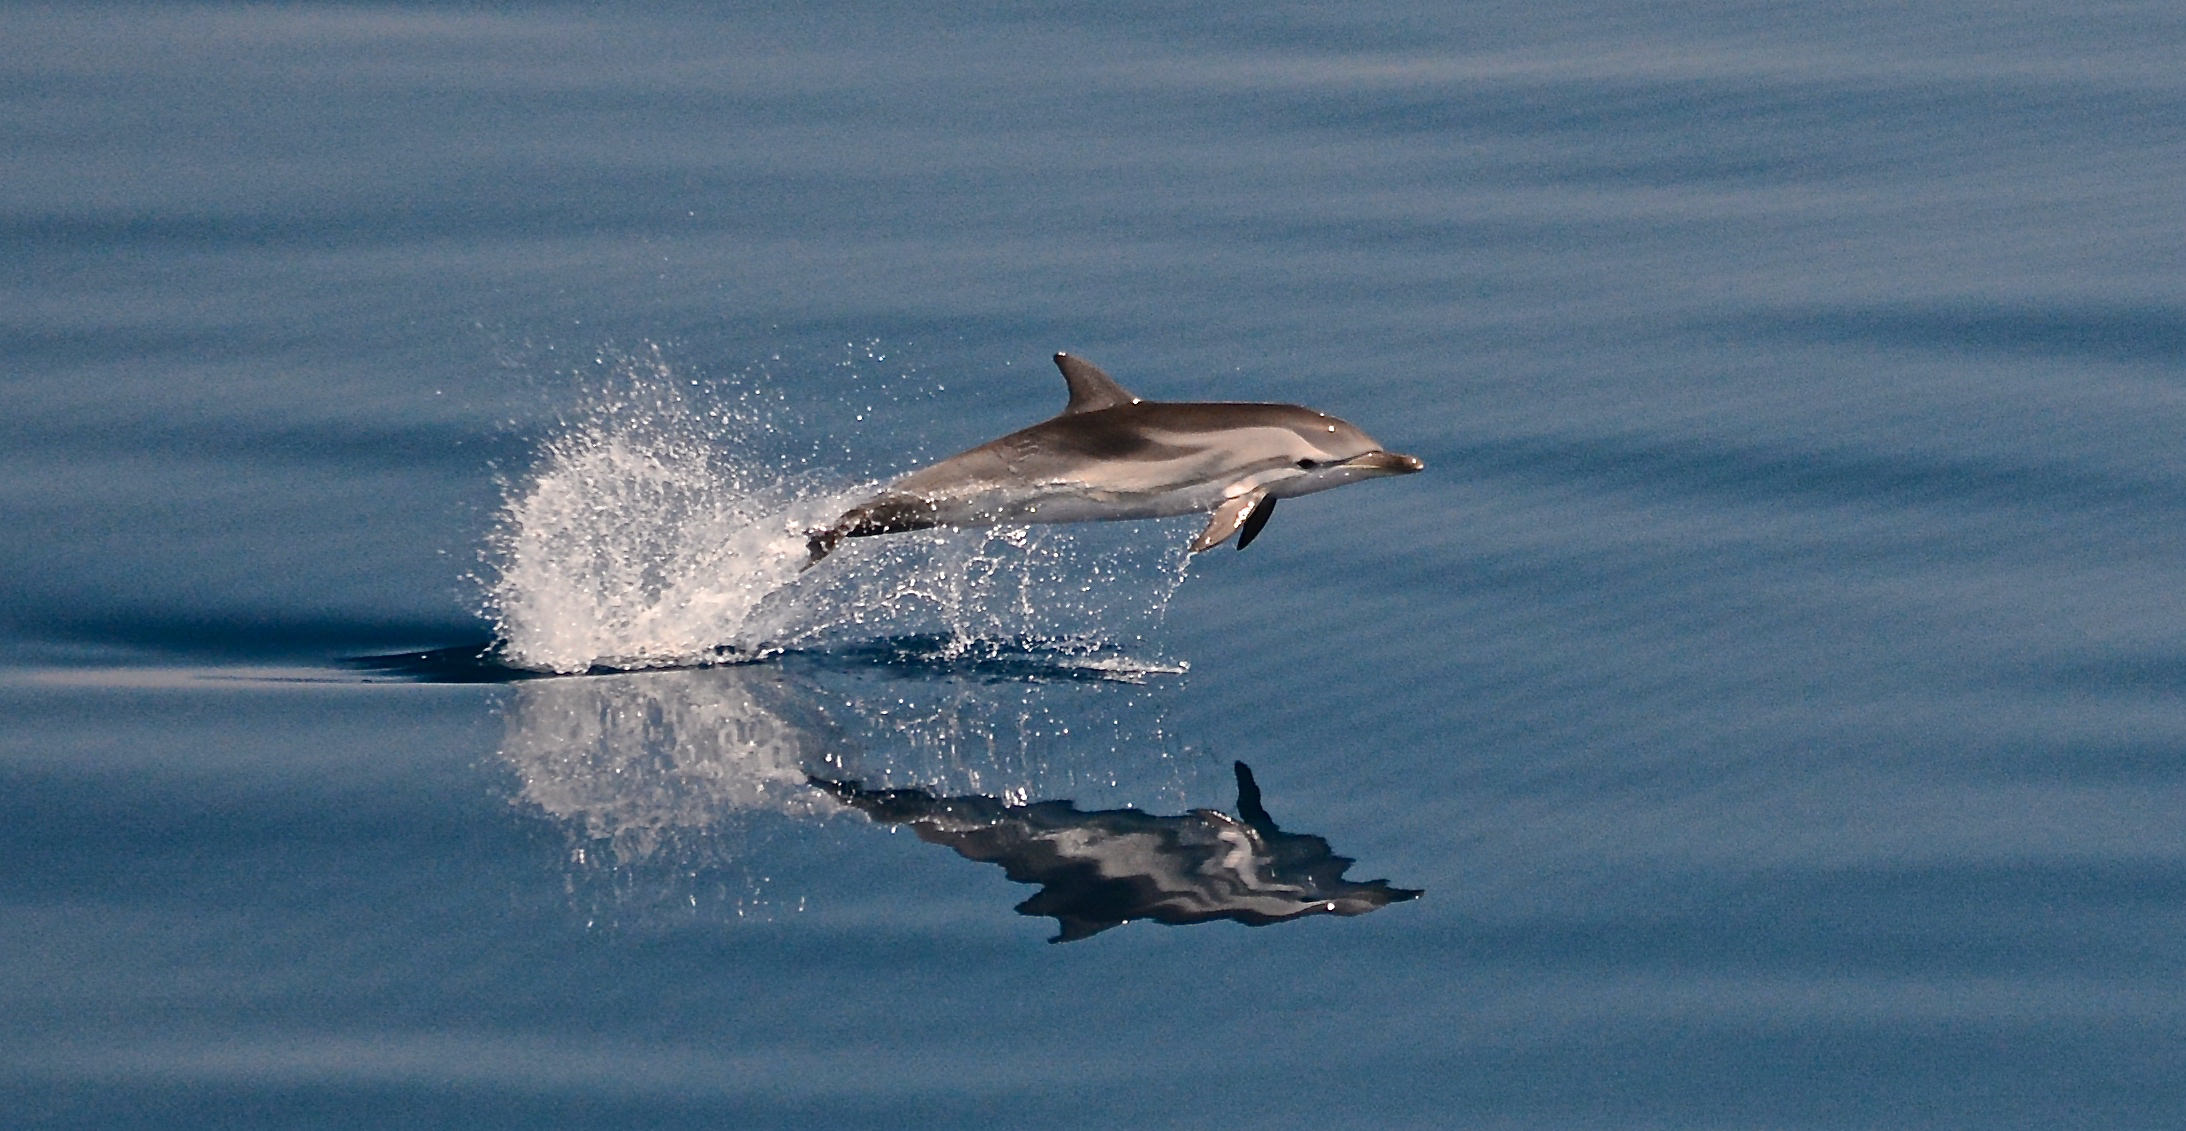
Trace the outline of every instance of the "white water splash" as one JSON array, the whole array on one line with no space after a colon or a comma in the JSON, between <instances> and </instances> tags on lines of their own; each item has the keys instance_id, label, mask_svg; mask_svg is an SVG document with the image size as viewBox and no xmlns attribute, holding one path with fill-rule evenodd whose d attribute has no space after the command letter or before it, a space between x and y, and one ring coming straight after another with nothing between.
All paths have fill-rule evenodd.
<instances>
[{"instance_id":1,"label":"white water splash","mask_svg":"<svg viewBox=\"0 0 2186 1131\"><path fill-rule=\"evenodd\" d=\"M534 474L510 488L490 550L493 571L487 602L507 663L556 673L687 666L908 636L942 636L944 658L1036 651L1098 667L1116 665L1116 648L1142 649L1184 576L1183 525L1121 524L1128 529L1007 528L984 532L926 532L855 541L806 574L805 530L825 524L872 489L870 484L832 489L760 452L785 447L772 432L777 406L749 387L731 404L685 377L655 349L619 362L610 381L543 444Z\"/></svg>"}]
</instances>

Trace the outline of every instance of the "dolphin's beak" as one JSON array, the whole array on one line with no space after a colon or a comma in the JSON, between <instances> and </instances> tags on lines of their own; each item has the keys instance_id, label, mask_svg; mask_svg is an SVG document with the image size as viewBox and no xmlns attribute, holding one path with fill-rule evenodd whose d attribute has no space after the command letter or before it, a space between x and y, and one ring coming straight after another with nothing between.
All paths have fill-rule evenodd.
<instances>
[{"instance_id":1,"label":"dolphin's beak","mask_svg":"<svg viewBox=\"0 0 2186 1131\"><path fill-rule=\"evenodd\" d=\"M1342 466L1348 469L1355 469L1371 475L1396 475L1413 473L1424 469L1423 461L1414 456L1378 450L1365 453L1345 461Z\"/></svg>"}]
</instances>

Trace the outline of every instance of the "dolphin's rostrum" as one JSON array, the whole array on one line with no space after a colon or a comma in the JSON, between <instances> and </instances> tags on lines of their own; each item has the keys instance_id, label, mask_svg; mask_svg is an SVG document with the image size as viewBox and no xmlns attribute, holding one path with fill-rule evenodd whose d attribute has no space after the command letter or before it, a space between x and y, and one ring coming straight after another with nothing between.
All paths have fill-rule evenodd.
<instances>
[{"instance_id":1,"label":"dolphin's rostrum","mask_svg":"<svg viewBox=\"0 0 2186 1131\"><path fill-rule=\"evenodd\" d=\"M924 529L1153 518L1206 512L1211 519L1189 548L1203 552L1236 534L1241 550L1264 528L1277 499L1322 491L1356 480L1419 471L1422 460L1388 451L1352 424L1312 409L1285 404L1152 402L1136 397L1091 363L1060 352L1054 359L1069 387L1069 404L1057 416L903 476L845 513L831 526L809 532L807 569L831 553L843 539Z\"/></svg>"}]
</instances>

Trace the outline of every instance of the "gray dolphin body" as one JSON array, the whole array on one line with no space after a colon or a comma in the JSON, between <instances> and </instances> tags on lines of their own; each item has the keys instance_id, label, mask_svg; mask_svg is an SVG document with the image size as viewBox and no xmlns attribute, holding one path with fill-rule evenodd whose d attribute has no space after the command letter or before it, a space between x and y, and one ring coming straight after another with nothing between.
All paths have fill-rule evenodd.
<instances>
[{"instance_id":1,"label":"gray dolphin body","mask_svg":"<svg viewBox=\"0 0 2186 1131\"><path fill-rule=\"evenodd\" d=\"M931 528L1121 520L1210 513L1209 525L1191 543L1192 552L1204 551L1237 534L1240 550L1258 536L1277 499L1324 491L1356 480L1417 472L1424 464L1413 456L1389 452L1352 424L1312 409L1284 404L1150 402L1135 396L1091 363L1065 353L1054 358L1069 388L1069 405L1057 416L903 476L823 529L808 532L809 569L846 539Z\"/></svg>"}]
</instances>

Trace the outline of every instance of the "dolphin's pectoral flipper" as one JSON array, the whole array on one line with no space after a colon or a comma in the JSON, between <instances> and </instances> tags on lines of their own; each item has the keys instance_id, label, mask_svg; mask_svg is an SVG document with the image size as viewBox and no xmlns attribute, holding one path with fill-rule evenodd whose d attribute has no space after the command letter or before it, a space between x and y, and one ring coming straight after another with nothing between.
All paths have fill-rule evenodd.
<instances>
[{"instance_id":1,"label":"dolphin's pectoral flipper","mask_svg":"<svg viewBox=\"0 0 2186 1131\"><path fill-rule=\"evenodd\" d=\"M1066 380L1070 396L1063 415L1091 412L1118 406L1140 403L1141 399L1127 390L1092 363L1066 353L1057 353L1053 359Z\"/></svg>"},{"instance_id":2,"label":"dolphin's pectoral flipper","mask_svg":"<svg viewBox=\"0 0 2186 1131\"><path fill-rule=\"evenodd\" d=\"M1277 500L1274 495L1266 495L1248 514L1241 527L1236 547L1241 551L1251 543L1265 526L1271 516Z\"/></svg>"},{"instance_id":3,"label":"dolphin's pectoral flipper","mask_svg":"<svg viewBox=\"0 0 2186 1131\"><path fill-rule=\"evenodd\" d=\"M1265 497L1265 490L1255 489L1223 502L1211 515L1208 525L1191 543L1189 549L1195 553L1202 552L1228 539L1261 504Z\"/></svg>"},{"instance_id":4,"label":"dolphin's pectoral flipper","mask_svg":"<svg viewBox=\"0 0 2186 1131\"><path fill-rule=\"evenodd\" d=\"M843 539L928 529L939 525L936 506L932 501L903 495L884 495L848 510L830 527L808 531L808 560L800 569L809 569L834 551Z\"/></svg>"}]
</instances>

